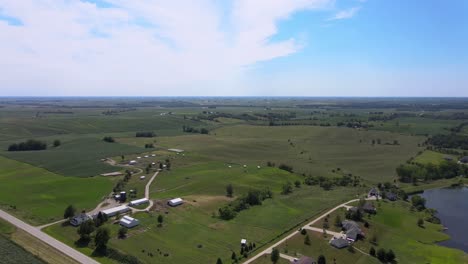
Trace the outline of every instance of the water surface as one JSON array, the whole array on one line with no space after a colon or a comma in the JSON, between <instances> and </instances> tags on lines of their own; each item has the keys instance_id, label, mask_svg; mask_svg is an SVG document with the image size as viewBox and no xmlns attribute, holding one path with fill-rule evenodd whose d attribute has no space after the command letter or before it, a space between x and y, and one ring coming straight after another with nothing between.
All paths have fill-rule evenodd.
<instances>
[{"instance_id":1,"label":"water surface","mask_svg":"<svg viewBox=\"0 0 468 264\"><path fill-rule=\"evenodd\" d=\"M440 219L443 225L449 229L445 231L452 239L440 243L438 244L449 247L460 249L468 253L468 188L464 188L449 188L426 190L421 196L427 200L426 207L435 209L438 211L437 215Z\"/></svg>"}]
</instances>

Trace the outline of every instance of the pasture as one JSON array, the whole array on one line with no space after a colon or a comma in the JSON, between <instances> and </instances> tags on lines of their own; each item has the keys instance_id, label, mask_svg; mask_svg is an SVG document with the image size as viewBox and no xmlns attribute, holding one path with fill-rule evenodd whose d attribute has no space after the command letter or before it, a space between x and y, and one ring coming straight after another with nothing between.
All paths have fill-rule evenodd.
<instances>
[{"instance_id":1,"label":"pasture","mask_svg":"<svg viewBox=\"0 0 468 264\"><path fill-rule=\"evenodd\" d=\"M0 156L0 199L0 205L3 209L16 216L32 224L38 225L56 221L62 218L65 207L72 203L77 209L93 209L103 196L110 194L113 184L111 179L103 177L83 178L69 177L65 177L31 165L23 163Z\"/></svg>"}]
</instances>

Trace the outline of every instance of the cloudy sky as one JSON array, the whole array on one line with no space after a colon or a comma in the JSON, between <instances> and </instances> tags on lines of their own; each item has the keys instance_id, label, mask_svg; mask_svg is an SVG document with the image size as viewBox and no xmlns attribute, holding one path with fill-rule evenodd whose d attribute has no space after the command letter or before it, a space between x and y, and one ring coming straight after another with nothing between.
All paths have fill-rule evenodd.
<instances>
[{"instance_id":1,"label":"cloudy sky","mask_svg":"<svg viewBox=\"0 0 468 264\"><path fill-rule=\"evenodd\" d=\"M164 0L0 0L0 96L100 96L104 95L123 96L217 95L223 96L468 96L468 0L266 0Z\"/></svg>"}]
</instances>

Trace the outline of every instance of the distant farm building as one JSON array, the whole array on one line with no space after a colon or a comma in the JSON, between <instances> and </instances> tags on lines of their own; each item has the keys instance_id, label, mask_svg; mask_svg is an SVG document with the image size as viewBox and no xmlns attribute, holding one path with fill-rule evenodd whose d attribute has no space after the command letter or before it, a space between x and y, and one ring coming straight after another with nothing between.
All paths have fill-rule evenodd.
<instances>
[{"instance_id":1,"label":"distant farm building","mask_svg":"<svg viewBox=\"0 0 468 264\"><path fill-rule=\"evenodd\" d=\"M151 157L155 157L156 155L157 154L152 154Z\"/></svg>"},{"instance_id":2,"label":"distant farm building","mask_svg":"<svg viewBox=\"0 0 468 264\"><path fill-rule=\"evenodd\" d=\"M144 158L148 158L150 156L146 155L145 154Z\"/></svg>"},{"instance_id":3,"label":"distant farm building","mask_svg":"<svg viewBox=\"0 0 468 264\"><path fill-rule=\"evenodd\" d=\"M172 149L168 149L168 151L179 153L181 153L185 151L181 149L171 148Z\"/></svg>"},{"instance_id":4,"label":"distant farm building","mask_svg":"<svg viewBox=\"0 0 468 264\"><path fill-rule=\"evenodd\" d=\"M334 246L334 247L339 249L344 248L348 246L349 246L349 241L345 239L341 238L335 238L335 237L330 240L330 245Z\"/></svg>"},{"instance_id":5,"label":"distant farm building","mask_svg":"<svg viewBox=\"0 0 468 264\"><path fill-rule=\"evenodd\" d=\"M168 201L168 204L173 207L183 204L183 200L180 198L174 198L176 199L172 199Z\"/></svg>"},{"instance_id":6,"label":"distant farm building","mask_svg":"<svg viewBox=\"0 0 468 264\"><path fill-rule=\"evenodd\" d=\"M464 164L468 164L468 156L466 156L462 158L459 160L459 162Z\"/></svg>"},{"instance_id":7,"label":"distant farm building","mask_svg":"<svg viewBox=\"0 0 468 264\"><path fill-rule=\"evenodd\" d=\"M114 216L118 214L122 214L127 212L130 211L130 208L124 205L120 206L104 210L101 212L104 214L108 217L110 217Z\"/></svg>"},{"instance_id":8,"label":"distant farm building","mask_svg":"<svg viewBox=\"0 0 468 264\"><path fill-rule=\"evenodd\" d=\"M142 199L138 199L130 202L129 205L130 206L137 206L143 204L149 203L149 200L146 198L140 198Z\"/></svg>"},{"instance_id":9,"label":"distant farm building","mask_svg":"<svg viewBox=\"0 0 468 264\"><path fill-rule=\"evenodd\" d=\"M385 198L391 201L395 201L399 198L398 197L395 193L390 192L386 192L385 194Z\"/></svg>"},{"instance_id":10,"label":"distant farm building","mask_svg":"<svg viewBox=\"0 0 468 264\"><path fill-rule=\"evenodd\" d=\"M372 214L376 213L376 209L374 205L371 203L367 202L362 206L362 210L367 213L372 213Z\"/></svg>"},{"instance_id":11,"label":"distant farm building","mask_svg":"<svg viewBox=\"0 0 468 264\"><path fill-rule=\"evenodd\" d=\"M135 160L131 160L130 162L129 160L129 165L133 165L137 164L137 161Z\"/></svg>"},{"instance_id":12,"label":"distant farm building","mask_svg":"<svg viewBox=\"0 0 468 264\"><path fill-rule=\"evenodd\" d=\"M143 175L144 176L140 176L140 180L143 180L147 177Z\"/></svg>"},{"instance_id":13,"label":"distant farm building","mask_svg":"<svg viewBox=\"0 0 468 264\"><path fill-rule=\"evenodd\" d=\"M74 226L78 226L85 222L89 220L92 220L93 218L92 216L85 213L82 213L78 215L73 217L70 221L70 224Z\"/></svg>"},{"instance_id":14,"label":"distant farm building","mask_svg":"<svg viewBox=\"0 0 468 264\"><path fill-rule=\"evenodd\" d=\"M295 259L289 263L293 264L316 264L316 261L312 258L305 256L303 256L299 259Z\"/></svg>"},{"instance_id":15,"label":"distant farm building","mask_svg":"<svg viewBox=\"0 0 468 264\"><path fill-rule=\"evenodd\" d=\"M136 219L129 216L124 216L120 219L119 224L121 225L128 228L131 228L136 226L139 225L139 220Z\"/></svg>"},{"instance_id":16,"label":"distant farm building","mask_svg":"<svg viewBox=\"0 0 468 264\"><path fill-rule=\"evenodd\" d=\"M241 239L241 246L246 246L247 244L247 240L245 239Z\"/></svg>"}]
</instances>

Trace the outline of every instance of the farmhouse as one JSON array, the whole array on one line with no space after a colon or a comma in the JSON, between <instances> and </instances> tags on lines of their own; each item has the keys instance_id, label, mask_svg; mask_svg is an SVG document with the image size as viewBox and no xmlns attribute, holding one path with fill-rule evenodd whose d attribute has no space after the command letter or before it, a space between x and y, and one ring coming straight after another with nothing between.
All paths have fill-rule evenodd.
<instances>
[{"instance_id":1,"label":"farmhouse","mask_svg":"<svg viewBox=\"0 0 468 264\"><path fill-rule=\"evenodd\" d=\"M299 259L295 259L289 263L293 264L316 264L316 261L312 258L305 256L303 256Z\"/></svg>"},{"instance_id":2,"label":"farmhouse","mask_svg":"<svg viewBox=\"0 0 468 264\"><path fill-rule=\"evenodd\" d=\"M136 219L129 216L124 216L120 219L119 224L121 225L128 228L131 228L136 226L139 225L139 220Z\"/></svg>"},{"instance_id":3,"label":"farmhouse","mask_svg":"<svg viewBox=\"0 0 468 264\"><path fill-rule=\"evenodd\" d=\"M370 191L369 190L368 197L378 197L379 193L379 190L378 192L377 188L373 187Z\"/></svg>"},{"instance_id":4,"label":"farmhouse","mask_svg":"<svg viewBox=\"0 0 468 264\"><path fill-rule=\"evenodd\" d=\"M130 208L124 205L123 205L121 206L120 206L104 210L101 212L104 214L108 217L114 216L118 214L126 213L126 212L130 211Z\"/></svg>"},{"instance_id":5,"label":"farmhouse","mask_svg":"<svg viewBox=\"0 0 468 264\"><path fill-rule=\"evenodd\" d=\"M461 163L468 164L468 156L465 156L458 161Z\"/></svg>"},{"instance_id":6,"label":"farmhouse","mask_svg":"<svg viewBox=\"0 0 468 264\"><path fill-rule=\"evenodd\" d=\"M334 246L334 247L339 249L347 247L349 245L349 241L345 239L341 238L335 238L335 237L330 240L330 245Z\"/></svg>"},{"instance_id":7,"label":"farmhouse","mask_svg":"<svg viewBox=\"0 0 468 264\"><path fill-rule=\"evenodd\" d=\"M70 221L70 224L74 226L78 226L87 221L87 220L91 220L93 219L92 216L86 214L86 213L82 213L78 215L73 217Z\"/></svg>"},{"instance_id":8,"label":"farmhouse","mask_svg":"<svg viewBox=\"0 0 468 264\"><path fill-rule=\"evenodd\" d=\"M342 227L346 232L346 239L353 242L357 240L360 236L364 236L364 235L359 226L356 222L348 220L346 220L342 222Z\"/></svg>"},{"instance_id":9,"label":"farmhouse","mask_svg":"<svg viewBox=\"0 0 468 264\"><path fill-rule=\"evenodd\" d=\"M168 204L173 207L183 204L183 200L180 198L174 198L176 199L172 199L168 201Z\"/></svg>"},{"instance_id":10,"label":"farmhouse","mask_svg":"<svg viewBox=\"0 0 468 264\"><path fill-rule=\"evenodd\" d=\"M149 200L146 198L140 198L142 199L138 199L130 202L129 205L130 206L137 206L143 204L149 203Z\"/></svg>"}]
</instances>

